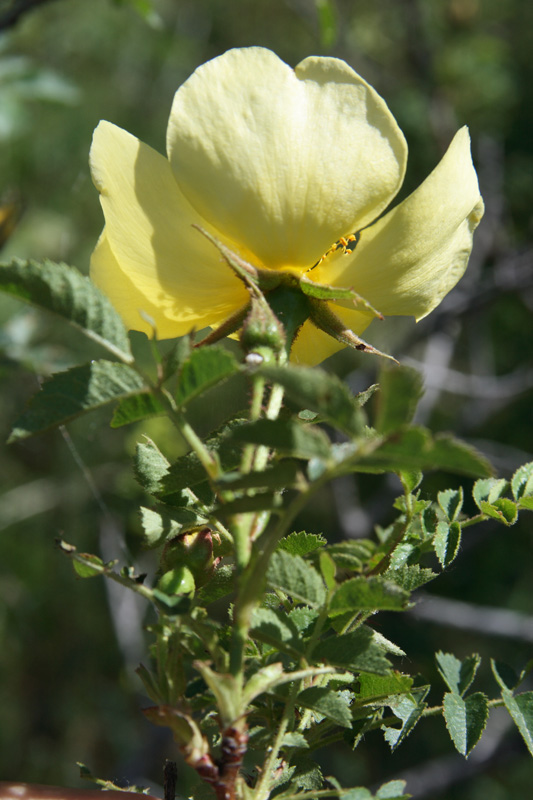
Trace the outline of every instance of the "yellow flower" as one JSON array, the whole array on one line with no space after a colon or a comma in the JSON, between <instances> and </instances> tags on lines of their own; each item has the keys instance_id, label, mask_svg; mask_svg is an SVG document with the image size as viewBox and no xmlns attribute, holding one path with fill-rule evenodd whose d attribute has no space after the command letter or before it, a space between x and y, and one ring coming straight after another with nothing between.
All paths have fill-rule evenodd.
<instances>
[{"instance_id":1,"label":"yellow flower","mask_svg":"<svg viewBox=\"0 0 533 800\"><path fill-rule=\"evenodd\" d=\"M459 130L438 166L412 195L381 217L403 183L407 157L406 141L383 99L341 59L309 57L292 70L269 50L256 47L232 50L198 68L175 94L167 131L167 159L125 131L104 121L95 130L90 158L93 180L100 193L106 224L91 261L91 277L110 298L130 328L152 333L145 315L153 318L160 338L181 336L193 328L215 327L248 302L248 292L211 243L192 225L199 225L252 265L272 270L283 270L321 284L351 288L383 314L423 317L439 304L465 271L472 244L472 234L483 213L467 128ZM317 363L344 346L306 321L294 345L292 357L304 363ZM367 308L345 299L327 303L347 327L359 335L374 317ZM333 243L357 233L356 239L322 259Z\"/></svg>"}]
</instances>

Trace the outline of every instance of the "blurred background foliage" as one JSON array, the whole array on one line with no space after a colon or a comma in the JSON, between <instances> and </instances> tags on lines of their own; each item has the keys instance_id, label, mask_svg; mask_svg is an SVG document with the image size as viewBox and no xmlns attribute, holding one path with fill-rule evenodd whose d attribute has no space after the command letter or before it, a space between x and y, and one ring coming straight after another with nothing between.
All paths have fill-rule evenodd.
<instances>
[{"instance_id":1,"label":"blurred background foliage","mask_svg":"<svg viewBox=\"0 0 533 800\"><path fill-rule=\"evenodd\" d=\"M417 419L437 430L453 430L488 454L500 475L508 478L519 464L532 459L533 441L533 243L533 3L525 0L111 0L1 0L0 5L0 227L4 261L14 256L63 260L85 271L103 221L86 162L91 136L98 119L108 118L163 152L167 117L175 90L199 64L234 46L264 45L293 65L311 53L343 57L385 96L410 145L409 171L403 194L413 189L437 163L458 126L469 124L486 210L466 277L438 310L418 325L403 319L373 324L368 339L423 372L426 388ZM133 668L144 658L143 608L99 582L76 581L69 564L53 547L58 534L81 549L154 567L138 552L136 504L144 498L132 478L129 460L140 429L109 430L106 413L0 451L0 778L80 785L75 761L84 760L96 774L119 781L148 782L156 792L164 759L174 752L163 730L152 728L137 710L143 699ZM410 654L402 668L437 682L433 654L440 648L463 656L477 650L484 658L481 688L494 693L487 657L493 655L520 669L532 653L533 627L531 522L525 513L513 529L487 525L466 534L461 556L411 613L378 620L378 627ZM323 754L325 774L336 773L343 784L372 784L404 776L414 797L463 800L510 800L529 796L533 765L505 715L496 717L467 763L453 753L442 720L426 720L393 756L378 733L370 736L354 754L339 747ZM1 432L3 440L41 377L87 359L86 342L52 319L0 297ZM340 479L302 518L301 525L332 538L364 536L389 521L391 501L400 488L388 478ZM377 360L344 351L326 363L359 391L376 379ZM206 431L242 397L242 387L229 385L223 396L199 409L193 421ZM158 420L141 429L164 442L168 456L176 455L183 445ZM452 476L427 475L423 492L457 484ZM134 344L142 350L147 341L136 335Z\"/></svg>"}]
</instances>

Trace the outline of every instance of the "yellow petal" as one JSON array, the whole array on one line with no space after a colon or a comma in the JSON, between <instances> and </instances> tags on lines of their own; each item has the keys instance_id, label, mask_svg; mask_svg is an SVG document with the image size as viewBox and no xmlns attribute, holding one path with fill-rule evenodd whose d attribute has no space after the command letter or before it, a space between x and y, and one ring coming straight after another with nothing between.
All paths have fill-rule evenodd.
<instances>
[{"instance_id":1,"label":"yellow petal","mask_svg":"<svg viewBox=\"0 0 533 800\"><path fill-rule=\"evenodd\" d=\"M115 308L122 318L127 328L144 332L150 337L153 333L153 328L142 315L147 315L154 321L159 338L171 338L179 334L175 332L176 324L165 316L161 308L150 302L147 298L135 285L121 268L112 250L104 230L91 257L90 271L92 280L104 294L110 298Z\"/></svg>"},{"instance_id":2,"label":"yellow petal","mask_svg":"<svg viewBox=\"0 0 533 800\"><path fill-rule=\"evenodd\" d=\"M362 232L360 240L352 254L337 253L311 273L316 281L352 287L382 313L394 315L413 315L418 321L435 308L460 279L465 271L472 246L472 235L483 214L483 203L480 196L477 178L471 159L468 129L464 128L457 133L440 163L416 191L372 226Z\"/></svg>"},{"instance_id":3,"label":"yellow petal","mask_svg":"<svg viewBox=\"0 0 533 800\"><path fill-rule=\"evenodd\" d=\"M400 187L405 170L406 144L401 132L382 98L344 62L333 58L307 58L294 71L269 50L256 47L230 51L198 68L175 95L167 135L167 150L178 184L192 205L206 219L228 237L245 245L266 267L305 267L314 264L336 239L369 223L387 206Z\"/></svg>"},{"instance_id":4,"label":"yellow petal","mask_svg":"<svg viewBox=\"0 0 533 800\"><path fill-rule=\"evenodd\" d=\"M107 122L101 122L94 134L90 158L93 180L100 193L106 223L105 236L93 258L92 268L96 280L134 329L148 330L137 313L140 307L156 319L160 337L183 335L194 327L200 328L218 323L247 302L248 297L245 289L221 258L215 248L193 227L192 223L206 224L190 206L179 190L167 159L125 131Z\"/></svg>"},{"instance_id":5,"label":"yellow petal","mask_svg":"<svg viewBox=\"0 0 533 800\"><path fill-rule=\"evenodd\" d=\"M319 329L308 320L302 327L291 350L291 361L310 366L315 366L336 352L347 347L344 343L339 342ZM359 336L372 321L372 317L357 311L340 307L335 304L334 309L335 313L345 324L351 330Z\"/></svg>"}]
</instances>

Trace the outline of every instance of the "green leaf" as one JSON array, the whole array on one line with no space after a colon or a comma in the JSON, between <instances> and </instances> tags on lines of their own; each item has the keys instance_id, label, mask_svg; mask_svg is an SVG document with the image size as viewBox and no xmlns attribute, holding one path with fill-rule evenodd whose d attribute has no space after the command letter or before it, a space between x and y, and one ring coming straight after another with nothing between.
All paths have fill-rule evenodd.
<instances>
[{"instance_id":1,"label":"green leaf","mask_svg":"<svg viewBox=\"0 0 533 800\"><path fill-rule=\"evenodd\" d=\"M103 360L70 369L65 372L57 373L43 383L41 389L31 400L26 410L16 422L9 441L22 439L55 426L63 424L84 414L125 396L136 393L143 388L143 381L135 371L126 365Z\"/></svg>"},{"instance_id":2,"label":"green leaf","mask_svg":"<svg viewBox=\"0 0 533 800\"><path fill-rule=\"evenodd\" d=\"M463 503L463 491L461 486L458 490L450 489L438 493L438 503L449 522L455 521L461 512Z\"/></svg>"},{"instance_id":3,"label":"green leaf","mask_svg":"<svg viewBox=\"0 0 533 800\"><path fill-rule=\"evenodd\" d=\"M340 691L336 691L329 687L314 686L303 690L298 695L296 701L297 705L305 707L326 717L342 727L350 728L352 719L350 707L351 699L351 694Z\"/></svg>"},{"instance_id":4,"label":"green leaf","mask_svg":"<svg viewBox=\"0 0 533 800\"><path fill-rule=\"evenodd\" d=\"M410 795L405 795L406 782L402 780L394 780L386 783L379 788L375 796L376 800L401 800L402 797L407 799Z\"/></svg>"},{"instance_id":5,"label":"green leaf","mask_svg":"<svg viewBox=\"0 0 533 800\"><path fill-rule=\"evenodd\" d=\"M331 598L329 616L333 617L348 612L355 613L361 611L389 610L398 611L405 608L410 595L393 583L380 577L371 577L367 578L359 576L348 580L341 584Z\"/></svg>"},{"instance_id":6,"label":"green leaf","mask_svg":"<svg viewBox=\"0 0 533 800\"><path fill-rule=\"evenodd\" d=\"M181 366L176 394L176 401L178 405L183 407L196 397L240 371L239 364L231 353L222 347L209 346L194 350L186 361Z\"/></svg>"},{"instance_id":7,"label":"green leaf","mask_svg":"<svg viewBox=\"0 0 533 800\"><path fill-rule=\"evenodd\" d=\"M413 690L411 694L403 695L397 695L387 704L395 716L401 720L402 724L401 729L390 727L382 727L385 739L393 751L401 744L414 728L421 717L427 704L423 701L428 691L428 687L423 687L419 689Z\"/></svg>"},{"instance_id":8,"label":"green leaf","mask_svg":"<svg viewBox=\"0 0 533 800\"><path fill-rule=\"evenodd\" d=\"M253 636L280 651L297 657L304 653L302 638L299 631L294 622L287 613L278 609L264 608L254 609L251 622Z\"/></svg>"},{"instance_id":9,"label":"green leaf","mask_svg":"<svg viewBox=\"0 0 533 800\"><path fill-rule=\"evenodd\" d=\"M425 471L429 469L439 469L477 477L481 475L490 475L491 467L487 460L472 447L446 434L438 434L433 438L427 430L416 425L407 429L393 433L375 448L368 448L368 452L359 446L351 450L345 447L338 452L345 455L344 464L338 463L350 467L350 471L380 472L384 471L403 472L413 470Z\"/></svg>"},{"instance_id":10,"label":"green leaf","mask_svg":"<svg viewBox=\"0 0 533 800\"><path fill-rule=\"evenodd\" d=\"M375 641L372 629L366 627L362 627L352 632L341 635L334 635L320 641L313 650L312 657L314 661L322 661L330 665L353 671L363 671L369 673L384 674L390 671L391 666L382 649Z\"/></svg>"},{"instance_id":11,"label":"green leaf","mask_svg":"<svg viewBox=\"0 0 533 800\"><path fill-rule=\"evenodd\" d=\"M141 520L144 533L142 543L144 548L148 549L157 547L163 544L168 539L178 535L185 529L198 525L206 524L207 519L187 508L177 509L171 514L165 513L160 513L147 508L140 507Z\"/></svg>"},{"instance_id":12,"label":"green leaf","mask_svg":"<svg viewBox=\"0 0 533 800\"><path fill-rule=\"evenodd\" d=\"M533 691L526 692L515 696L507 689L502 689L502 697L509 713L523 738L530 753L533 757Z\"/></svg>"},{"instance_id":13,"label":"green leaf","mask_svg":"<svg viewBox=\"0 0 533 800\"><path fill-rule=\"evenodd\" d=\"M297 460L283 459L261 471L253 471L243 475L239 472L229 472L220 477L217 482L222 489L239 490L252 488L278 490L288 488L304 478L301 474L301 465Z\"/></svg>"},{"instance_id":14,"label":"green leaf","mask_svg":"<svg viewBox=\"0 0 533 800\"><path fill-rule=\"evenodd\" d=\"M467 757L478 742L485 728L489 710L487 697L482 692L477 692L464 699L459 695L454 693L449 693L444 696L443 707L443 712L449 734L458 752Z\"/></svg>"},{"instance_id":15,"label":"green leaf","mask_svg":"<svg viewBox=\"0 0 533 800\"><path fill-rule=\"evenodd\" d=\"M320 430L293 420L271 420L263 419L241 426L233 432L233 439L237 441L266 446L298 458L309 459L315 457L328 458L330 451L330 444L326 435Z\"/></svg>"},{"instance_id":16,"label":"green leaf","mask_svg":"<svg viewBox=\"0 0 533 800\"><path fill-rule=\"evenodd\" d=\"M214 573L207 583L197 593L196 598L199 605L206 606L226 596L235 590L235 581L234 566L224 564L217 567Z\"/></svg>"},{"instance_id":17,"label":"green leaf","mask_svg":"<svg viewBox=\"0 0 533 800\"><path fill-rule=\"evenodd\" d=\"M301 407L317 412L321 418L350 435L360 435L364 428L364 421L360 408L360 404L356 402L345 384L338 378L318 368L313 368L289 365L280 367L268 366L261 369L259 373L272 383L277 383L284 387L286 396Z\"/></svg>"},{"instance_id":18,"label":"green leaf","mask_svg":"<svg viewBox=\"0 0 533 800\"><path fill-rule=\"evenodd\" d=\"M404 366L387 366L382 367L379 380L381 391L378 397L378 410L376 422L376 428L380 433L387 434L396 430L412 421L419 400L423 392L423 383L422 376L414 369Z\"/></svg>"},{"instance_id":19,"label":"green leaf","mask_svg":"<svg viewBox=\"0 0 533 800\"><path fill-rule=\"evenodd\" d=\"M280 590L292 597L295 601L304 603L315 608L320 608L325 602L326 593L323 581L316 569L304 561L301 557L291 555L286 552L277 550L273 555L267 570L267 582L270 587Z\"/></svg>"},{"instance_id":20,"label":"green leaf","mask_svg":"<svg viewBox=\"0 0 533 800\"><path fill-rule=\"evenodd\" d=\"M508 486L508 482L503 479L488 478L481 480L477 480L474 485L472 493L474 500L481 510L481 503L484 502L492 504L503 495Z\"/></svg>"},{"instance_id":21,"label":"green leaf","mask_svg":"<svg viewBox=\"0 0 533 800\"><path fill-rule=\"evenodd\" d=\"M436 655L436 659L438 670L451 692L462 696L469 687L474 679L482 659L478 654L474 654L461 661L452 654L439 651Z\"/></svg>"},{"instance_id":22,"label":"green leaf","mask_svg":"<svg viewBox=\"0 0 533 800\"><path fill-rule=\"evenodd\" d=\"M502 689L507 689L512 690L516 688L522 679L509 665L504 662L491 659L491 668L494 676L497 682Z\"/></svg>"},{"instance_id":23,"label":"green leaf","mask_svg":"<svg viewBox=\"0 0 533 800\"><path fill-rule=\"evenodd\" d=\"M340 542L327 547L327 553L334 561L338 569L360 570L364 564L368 563L375 551L376 544L370 540L362 539L354 539Z\"/></svg>"},{"instance_id":24,"label":"green leaf","mask_svg":"<svg viewBox=\"0 0 533 800\"><path fill-rule=\"evenodd\" d=\"M334 589L336 585L335 577L336 575L336 567L335 563L329 554L324 550L319 553L319 566L321 574L328 590Z\"/></svg>"},{"instance_id":25,"label":"green leaf","mask_svg":"<svg viewBox=\"0 0 533 800\"><path fill-rule=\"evenodd\" d=\"M284 735L282 742L282 747L295 748L308 748L309 745L304 735L300 733L296 732L289 732Z\"/></svg>"},{"instance_id":26,"label":"green leaf","mask_svg":"<svg viewBox=\"0 0 533 800\"><path fill-rule=\"evenodd\" d=\"M141 486L150 494L156 495L161 491L163 478L167 475L170 465L169 461L162 454L153 441L146 437L144 442L137 443L133 467L136 478Z\"/></svg>"},{"instance_id":27,"label":"green leaf","mask_svg":"<svg viewBox=\"0 0 533 800\"><path fill-rule=\"evenodd\" d=\"M115 410L111 422L111 427L116 428L158 415L164 414L166 410L162 404L150 391L132 395L121 400Z\"/></svg>"},{"instance_id":28,"label":"green leaf","mask_svg":"<svg viewBox=\"0 0 533 800\"><path fill-rule=\"evenodd\" d=\"M383 576L392 581L406 591L410 593L438 576L430 568L422 568L417 564L412 565L404 565L394 569L389 569Z\"/></svg>"},{"instance_id":29,"label":"green leaf","mask_svg":"<svg viewBox=\"0 0 533 800\"><path fill-rule=\"evenodd\" d=\"M105 567L105 565L101 558L87 553L80 553L79 556L83 558L85 562L91 562L89 563L82 563L73 559L73 567L78 576L82 578L89 578L102 575L102 571ZM91 564L95 565L96 569L92 568Z\"/></svg>"},{"instance_id":30,"label":"green leaf","mask_svg":"<svg viewBox=\"0 0 533 800\"><path fill-rule=\"evenodd\" d=\"M378 383L370 385L367 389L356 394L354 398L358 405L362 407L366 404L375 393L377 391L379 391L380 387Z\"/></svg>"},{"instance_id":31,"label":"green leaf","mask_svg":"<svg viewBox=\"0 0 533 800\"><path fill-rule=\"evenodd\" d=\"M292 555L304 556L317 550L327 544L327 540L319 534L311 534L304 531L292 533L280 540L277 547L278 550L283 550Z\"/></svg>"},{"instance_id":32,"label":"green leaf","mask_svg":"<svg viewBox=\"0 0 533 800\"><path fill-rule=\"evenodd\" d=\"M130 364L133 360L126 330L120 317L109 301L90 280L75 269L62 263L56 263L46 260L41 263L15 259L10 264L0 265L0 290L22 300L58 315L77 327L89 338L101 345L121 360Z\"/></svg>"},{"instance_id":33,"label":"green leaf","mask_svg":"<svg viewBox=\"0 0 533 800\"><path fill-rule=\"evenodd\" d=\"M516 505L510 498L501 497L508 487L507 481L503 479L487 479L476 481L473 490L473 497L481 512L501 522L507 526L514 524L516 521L518 513Z\"/></svg>"},{"instance_id":34,"label":"green leaf","mask_svg":"<svg viewBox=\"0 0 533 800\"><path fill-rule=\"evenodd\" d=\"M387 675L380 675L363 672L359 676L359 686L358 699L367 700L386 698L393 695L410 693L414 679L410 676L395 672Z\"/></svg>"},{"instance_id":35,"label":"green leaf","mask_svg":"<svg viewBox=\"0 0 533 800\"><path fill-rule=\"evenodd\" d=\"M529 462L521 466L514 474L511 481L511 486L514 498L518 501L526 497L533 497L533 462Z\"/></svg>"},{"instance_id":36,"label":"green leaf","mask_svg":"<svg viewBox=\"0 0 533 800\"><path fill-rule=\"evenodd\" d=\"M461 541L461 527L459 523L453 522L450 524L444 521L440 521L437 525L436 532L433 541L434 550L443 568L449 566L453 561L458 553Z\"/></svg>"}]
</instances>

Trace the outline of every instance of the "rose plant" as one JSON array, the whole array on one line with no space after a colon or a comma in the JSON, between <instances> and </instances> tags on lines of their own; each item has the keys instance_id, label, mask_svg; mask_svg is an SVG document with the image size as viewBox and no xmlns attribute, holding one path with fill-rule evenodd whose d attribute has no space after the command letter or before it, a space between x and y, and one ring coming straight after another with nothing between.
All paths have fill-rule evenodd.
<instances>
[{"instance_id":1,"label":"rose plant","mask_svg":"<svg viewBox=\"0 0 533 800\"><path fill-rule=\"evenodd\" d=\"M153 575L138 574L135 564L108 563L64 540L58 544L81 578L106 577L141 595L152 608L151 661L137 670L150 702L142 711L154 724L171 728L180 755L197 775L196 798L207 790L220 800L339 797L362 800L408 797L403 781L390 781L376 790L342 787L335 776L324 776L314 752L339 740L358 748L366 735L378 731L395 750L423 718L442 714L455 748L466 757L481 738L491 707L504 705L533 753L533 693L516 691L526 672L515 676L493 663L497 697L469 691L481 661L475 653L462 661L449 653L435 654L444 685L442 704L427 706L428 684L397 667L404 650L375 629L375 614L406 611L417 588L433 580L457 558L464 529L490 518L510 527L520 511L533 509L533 463L521 467L509 482L494 477L486 458L451 435L435 435L412 421L422 382L414 370L384 361L379 384L357 394L317 364L345 345L378 357L384 355L359 337L373 319L393 314L424 318L463 276L483 208L466 129L459 130L439 165L414 193L387 211L404 180L407 152L405 140L383 99L342 60L309 57L292 70L267 49L232 50L199 68L176 93L167 130L167 158L107 121L95 130L90 160L106 223L91 260L92 281L64 264L13 261L0 269L2 290L60 315L106 351L106 356L48 378L15 424L11 439L19 440L113 402L112 428L167 414L190 450L172 461L161 444L142 438L137 447L133 470L148 499L139 511L145 547L159 553ZM335 477L355 473L395 473L401 487L392 524L372 538L329 543L318 531L299 531L298 516L312 498ZM191 411L213 389L244 376L249 385L249 406L201 438L191 421ZM424 471L437 469L472 477L475 514L468 513L462 489L448 489L427 497L420 487ZM149 366L133 350L126 329L142 331L151 339L153 364ZM219 342L227 336L240 339L240 350ZM175 796L171 780L165 787L166 800ZM158 340L177 339L163 352Z\"/></svg>"}]
</instances>

